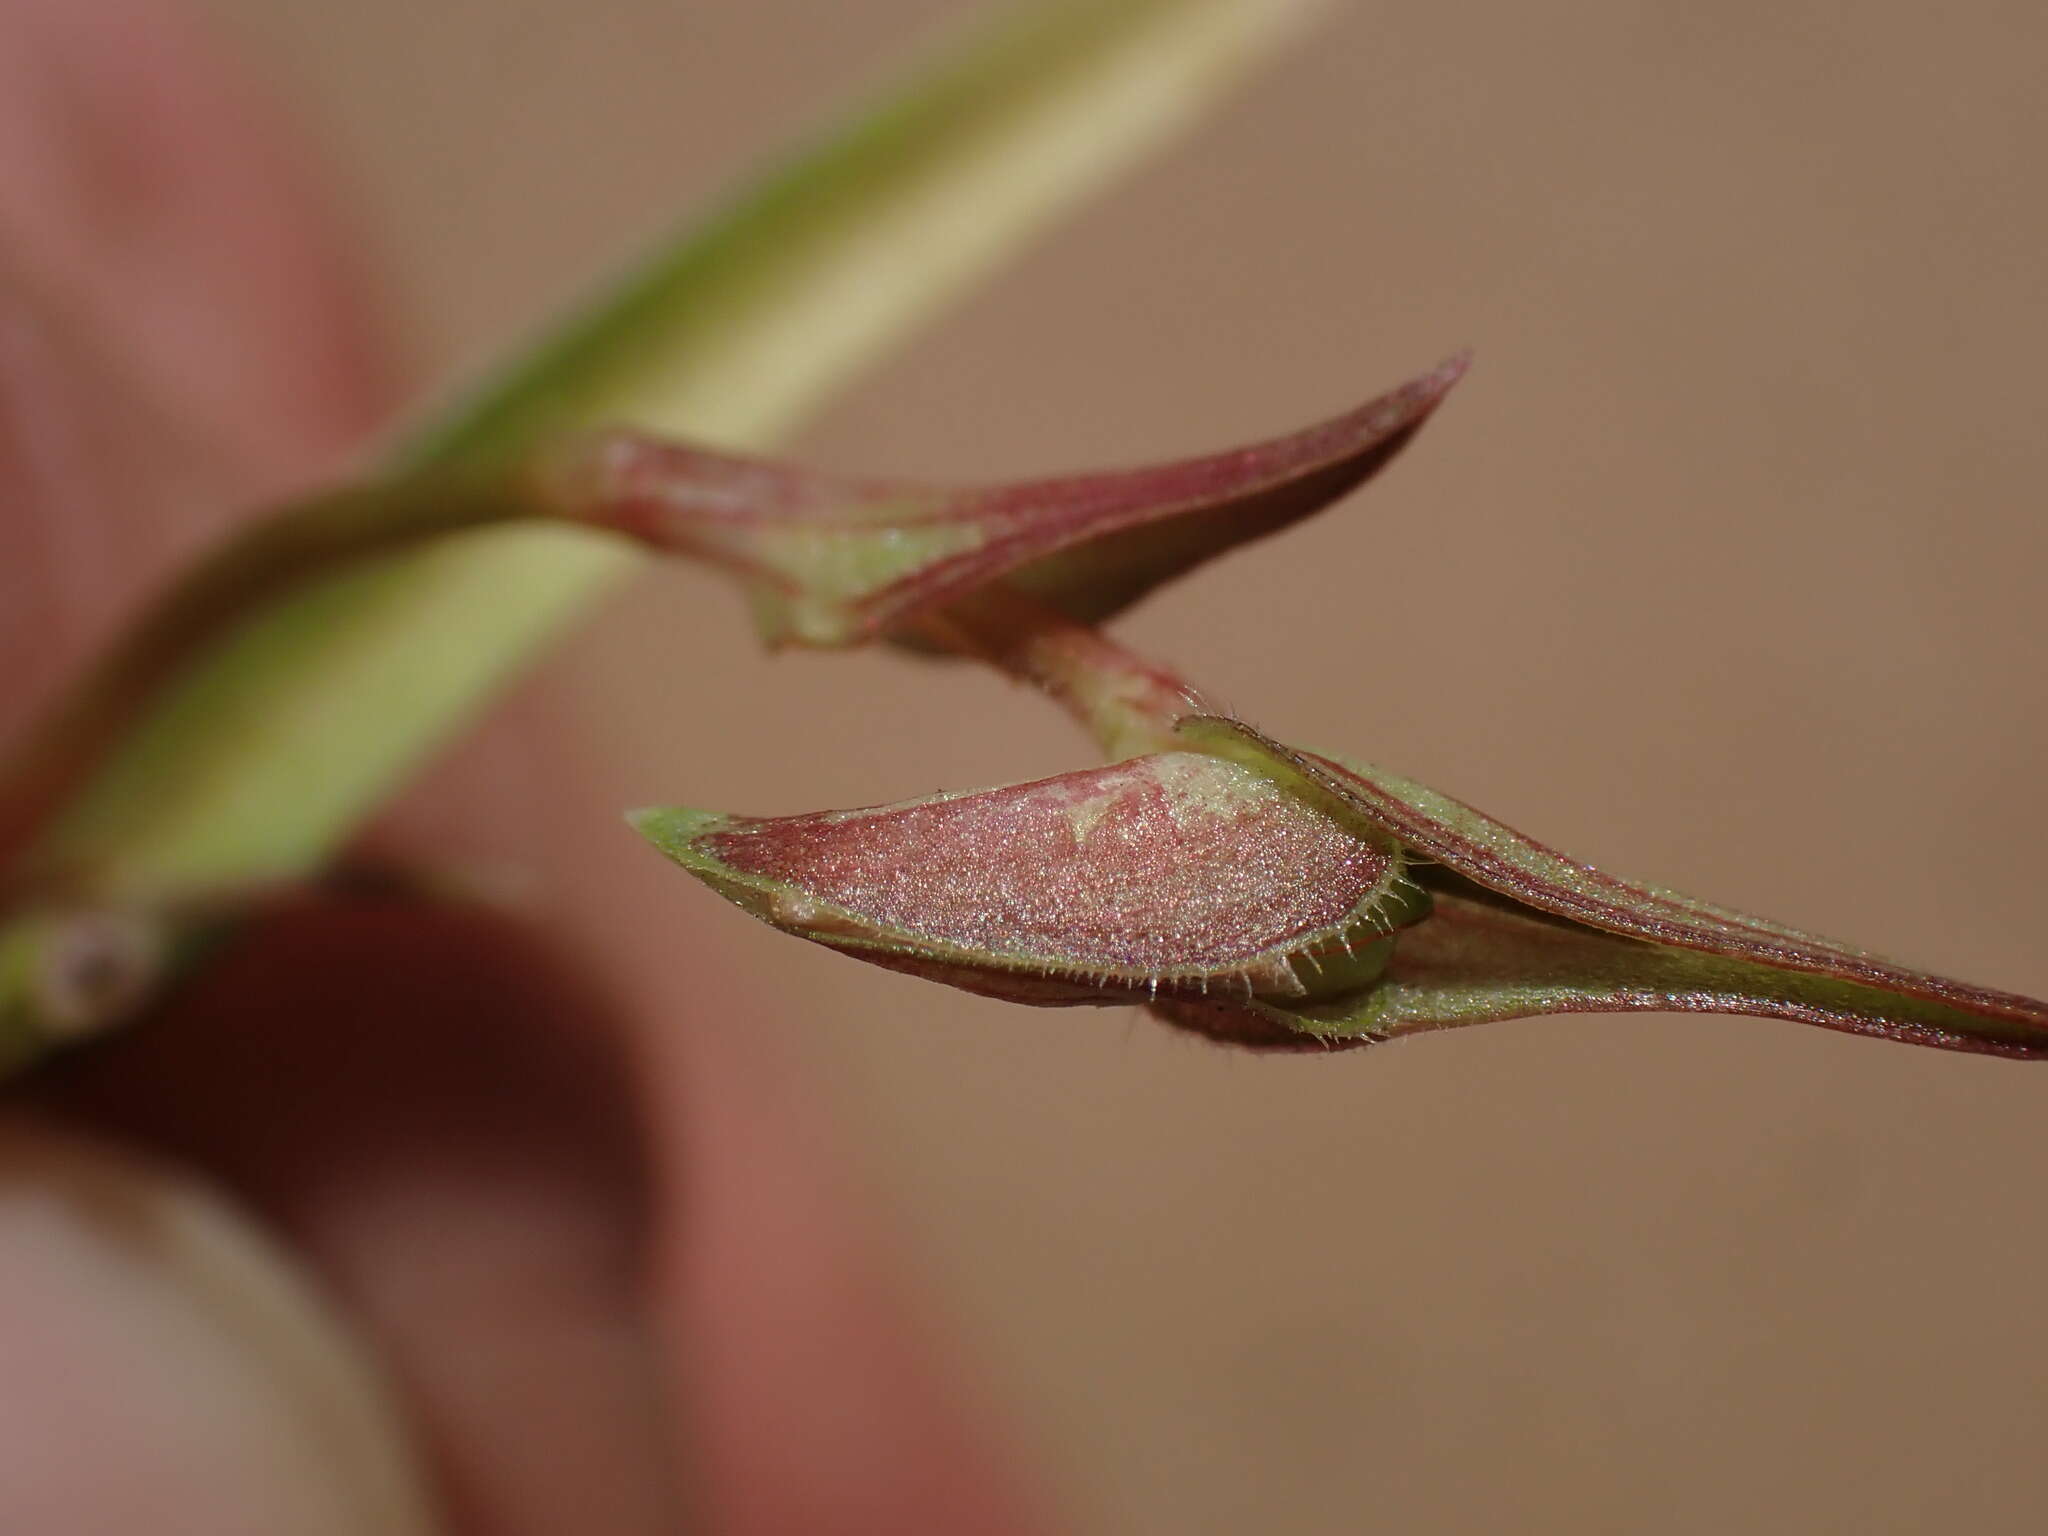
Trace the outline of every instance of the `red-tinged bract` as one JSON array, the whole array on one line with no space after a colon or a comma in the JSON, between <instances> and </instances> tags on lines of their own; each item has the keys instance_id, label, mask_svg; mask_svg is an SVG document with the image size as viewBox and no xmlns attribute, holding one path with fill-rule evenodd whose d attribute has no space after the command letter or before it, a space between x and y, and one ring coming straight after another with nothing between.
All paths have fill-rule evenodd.
<instances>
[{"instance_id":1,"label":"red-tinged bract","mask_svg":"<svg viewBox=\"0 0 2048 1536\"><path fill-rule=\"evenodd\" d=\"M686 811L642 812L636 822L665 852L753 913L785 929L875 960L1029 1002L1125 1001L1160 994L1310 997L1359 982L1383 955L1386 935L1426 907L1392 847L1371 842L1257 773L1217 757L1178 751L992 791L940 796L879 808L770 819L713 817Z\"/></svg>"},{"instance_id":2,"label":"red-tinged bract","mask_svg":"<svg viewBox=\"0 0 2048 1536\"><path fill-rule=\"evenodd\" d=\"M1460 356L1361 407L1302 431L1228 452L1143 468L975 487L946 487L905 480L860 478L620 433L602 439L558 469L551 496L556 515L618 531L658 549L724 567L742 579L769 642L838 648L886 636L919 643L919 622L995 582L1007 582L1069 616L1098 623L1169 579L1241 543L1267 535L1330 504L1376 474L1407 444L1466 369Z\"/></svg>"}]
</instances>

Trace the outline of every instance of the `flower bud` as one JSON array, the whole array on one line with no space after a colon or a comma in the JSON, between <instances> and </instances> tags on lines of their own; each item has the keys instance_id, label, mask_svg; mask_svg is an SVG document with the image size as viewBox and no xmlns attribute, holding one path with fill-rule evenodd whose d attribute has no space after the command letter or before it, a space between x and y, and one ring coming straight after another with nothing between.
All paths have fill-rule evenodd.
<instances>
[{"instance_id":1,"label":"flower bud","mask_svg":"<svg viewBox=\"0 0 2048 1536\"><path fill-rule=\"evenodd\" d=\"M1385 966L1398 930L1427 913L1428 899L1408 878L1398 848L1367 837L1253 769L1205 754L1169 751L1002 789L931 797L883 807L762 819L672 809L641 811L632 820L663 852L749 912L776 927L864 959L985 994L1036 1004L1120 1003L1157 997L1223 995L1308 1001L1368 985Z\"/></svg>"}]
</instances>

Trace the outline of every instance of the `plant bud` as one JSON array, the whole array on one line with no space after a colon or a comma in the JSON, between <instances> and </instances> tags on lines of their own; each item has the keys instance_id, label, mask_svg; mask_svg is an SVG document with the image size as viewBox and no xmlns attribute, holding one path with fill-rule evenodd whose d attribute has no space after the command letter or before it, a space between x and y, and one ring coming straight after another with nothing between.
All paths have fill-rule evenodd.
<instances>
[{"instance_id":1,"label":"plant bud","mask_svg":"<svg viewBox=\"0 0 2048 1536\"><path fill-rule=\"evenodd\" d=\"M63 910L24 913L0 931L0 1069L30 1058L48 1042L88 1037L118 1022L161 976L166 960L167 941L161 925L139 915L119 911Z\"/></svg>"},{"instance_id":2,"label":"plant bud","mask_svg":"<svg viewBox=\"0 0 2048 1536\"><path fill-rule=\"evenodd\" d=\"M1252 769L1210 755L1169 751L1007 788L926 798L883 807L761 820L670 808L638 812L632 820L663 852L750 913L779 928L879 964L986 994L1037 1004L1122 1003L1154 997L1227 995L1308 1001L1367 985L1384 967L1401 928L1427 913L1428 899L1407 877L1399 849L1366 836Z\"/></svg>"},{"instance_id":3,"label":"plant bud","mask_svg":"<svg viewBox=\"0 0 2048 1536\"><path fill-rule=\"evenodd\" d=\"M1906 968L1857 948L1592 868L1530 839L1456 800L1379 768L1290 749L1229 718L1189 714L1156 727L1171 748L1032 783L859 810L760 820L676 809L639 812L634 823L675 861L768 924L867 960L984 994L1033 1004L1148 1003L1171 1024L1258 1050L1369 1044L1406 1034L1541 1014L1652 1011L1752 1014L1947 1049L2032 1058L2048 1057L2048 1004Z\"/></svg>"}]
</instances>

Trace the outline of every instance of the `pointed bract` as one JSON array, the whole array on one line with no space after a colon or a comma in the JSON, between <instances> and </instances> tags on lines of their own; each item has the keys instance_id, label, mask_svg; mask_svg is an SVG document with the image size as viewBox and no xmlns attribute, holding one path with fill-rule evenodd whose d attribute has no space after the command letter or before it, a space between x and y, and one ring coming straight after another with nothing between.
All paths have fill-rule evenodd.
<instances>
[{"instance_id":1,"label":"pointed bract","mask_svg":"<svg viewBox=\"0 0 2048 1536\"><path fill-rule=\"evenodd\" d=\"M748 911L775 926L873 961L1025 1003L1126 1002L1159 994L1313 997L1368 981L1385 957L1387 934L1424 913L1428 901L1407 878L1400 858L1258 774L1214 756L1183 752L1155 754L1026 784L859 810L760 820L669 809L638 813L634 824L665 853Z\"/></svg>"},{"instance_id":2,"label":"pointed bract","mask_svg":"<svg viewBox=\"0 0 2048 1536\"><path fill-rule=\"evenodd\" d=\"M1851 946L1658 887L1610 875L1540 844L1461 802L1385 770L1288 749L1235 720L1199 715L1182 720L1176 732L1187 744L1272 775L1279 785L1311 786L1415 855L1414 877L1436 897L1432 918L1404 934L1383 979L1354 997L1296 1009L1255 1001L1245 1017L1180 1009L1176 1020L1211 1033L1251 1036L1259 1029L1298 1029L1318 1038L1366 1041L1420 1030L1548 1013L1635 1011L1713 1012L1777 1017L1912 1043L2017 1057L2048 1057L2048 1003L1916 971Z\"/></svg>"},{"instance_id":3,"label":"pointed bract","mask_svg":"<svg viewBox=\"0 0 2048 1536\"><path fill-rule=\"evenodd\" d=\"M1117 612L1165 581L1239 544L1271 533L1336 501L1380 470L1410 439L1466 369L1463 356L1353 411L1289 436L1229 451L1140 469L976 487L843 477L804 467L623 434L606 436L559 471L555 494L564 516L628 534L654 547L723 566L744 578L763 634L770 642L841 648L888 634L904 638L915 623L998 581L1007 581L1070 617L1094 622Z\"/></svg>"}]
</instances>

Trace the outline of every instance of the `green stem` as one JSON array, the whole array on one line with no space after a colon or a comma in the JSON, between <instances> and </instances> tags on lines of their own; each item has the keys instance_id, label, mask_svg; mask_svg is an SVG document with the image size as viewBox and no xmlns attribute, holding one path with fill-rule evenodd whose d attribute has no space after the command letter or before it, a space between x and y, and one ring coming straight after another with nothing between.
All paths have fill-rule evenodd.
<instances>
[{"instance_id":1,"label":"green stem","mask_svg":"<svg viewBox=\"0 0 2048 1536\"><path fill-rule=\"evenodd\" d=\"M475 473L486 483L559 437L611 423L741 447L762 446L784 433L829 392L1055 218L1172 135L1306 8L1290 0L1064 0L1011 15L742 197L701 233L685 236L589 312L573 319L477 396L407 440L392 457L393 481L447 485ZM157 622L179 627L178 663L115 664L119 687L72 702L56 748L10 783L39 824L28 866L68 872L61 912L25 907L0 932L0 1036L40 1038L50 1032L28 977L49 974L48 953L109 913L162 915L205 893L265 888L308 877L425 756L460 729L534 650L634 564L623 544L576 530L536 527L460 533L417 548L418 528L392 535L404 548L335 565L315 555L291 581L261 568L277 551L221 559L207 612L193 598ZM387 485L362 506L406 505Z\"/></svg>"},{"instance_id":2,"label":"green stem","mask_svg":"<svg viewBox=\"0 0 2048 1536\"><path fill-rule=\"evenodd\" d=\"M1046 694L1087 730L1112 762L1151 752L1179 749L1173 726L1183 716L1208 712L1197 690L1175 672L1117 643L1096 627L1083 624L1011 587L997 584L925 621L924 630L935 644L975 658Z\"/></svg>"}]
</instances>

